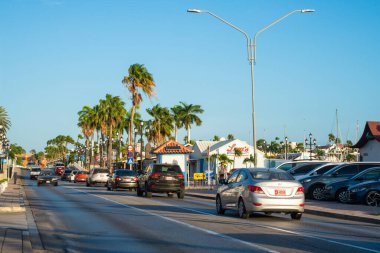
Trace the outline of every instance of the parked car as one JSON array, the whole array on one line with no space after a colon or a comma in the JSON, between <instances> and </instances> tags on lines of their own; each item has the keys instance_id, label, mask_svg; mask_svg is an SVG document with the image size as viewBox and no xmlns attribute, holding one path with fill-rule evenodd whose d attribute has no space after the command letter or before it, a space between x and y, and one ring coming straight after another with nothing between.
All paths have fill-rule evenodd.
<instances>
[{"instance_id":1,"label":"parked car","mask_svg":"<svg viewBox=\"0 0 380 253\"><path fill-rule=\"evenodd\" d=\"M39 176L41 172L41 168L36 166L33 166L30 170L30 179L35 179Z\"/></svg>"},{"instance_id":2,"label":"parked car","mask_svg":"<svg viewBox=\"0 0 380 253\"><path fill-rule=\"evenodd\" d=\"M67 178L69 182L73 182L75 179L76 174L80 171L77 169L73 169L70 174L69 174Z\"/></svg>"},{"instance_id":3,"label":"parked car","mask_svg":"<svg viewBox=\"0 0 380 253\"><path fill-rule=\"evenodd\" d=\"M166 193L170 197L176 194L179 199L183 199L185 194L184 178L184 174L182 173L181 169L178 165L168 164L151 164L147 166L146 170L143 174L139 175L138 179L137 196L142 196L145 192L145 196L149 198L152 197L152 193Z\"/></svg>"},{"instance_id":4,"label":"parked car","mask_svg":"<svg viewBox=\"0 0 380 253\"><path fill-rule=\"evenodd\" d=\"M92 186L96 184L101 183L105 185L107 183L109 172L107 168L95 168L91 169L86 181L86 185L87 187Z\"/></svg>"},{"instance_id":5,"label":"parked car","mask_svg":"<svg viewBox=\"0 0 380 253\"><path fill-rule=\"evenodd\" d=\"M380 177L380 167L376 167L372 168L369 168L348 179L340 181L330 184L326 185L324 189L325 191L325 199L330 200L337 200L340 202L345 203L349 201L347 189L351 186L355 185L359 183L371 181L379 181Z\"/></svg>"},{"instance_id":6,"label":"parked car","mask_svg":"<svg viewBox=\"0 0 380 253\"><path fill-rule=\"evenodd\" d=\"M301 180L305 178L315 176L319 176L325 173L331 169L339 165L344 164L342 163L326 163L328 164L324 164L320 165L312 170L304 174L297 175L297 174L292 176L297 180Z\"/></svg>"},{"instance_id":7,"label":"parked car","mask_svg":"<svg viewBox=\"0 0 380 253\"><path fill-rule=\"evenodd\" d=\"M72 171L72 169L65 169L61 176L61 180L64 181L70 180L69 179L69 177Z\"/></svg>"},{"instance_id":8,"label":"parked car","mask_svg":"<svg viewBox=\"0 0 380 253\"><path fill-rule=\"evenodd\" d=\"M54 172L49 170L43 170L39 176L38 175L37 182L37 186L39 186L45 184L45 185L50 184L56 186L58 185L58 179Z\"/></svg>"},{"instance_id":9,"label":"parked car","mask_svg":"<svg viewBox=\"0 0 380 253\"><path fill-rule=\"evenodd\" d=\"M116 190L119 188L136 189L137 187L137 182L138 180L136 171L123 169L117 169L119 170L115 170L113 175L109 177L106 186L108 191L109 190Z\"/></svg>"},{"instance_id":10,"label":"parked car","mask_svg":"<svg viewBox=\"0 0 380 253\"><path fill-rule=\"evenodd\" d=\"M291 214L291 219L301 219L304 208L304 190L301 184L288 173L282 170L275 169L253 168L248 169L240 169L235 171L218 189L216 196L216 209L218 214L224 214L226 209L237 210L240 218L248 218L251 213L256 212L263 212L267 214L274 213L282 213Z\"/></svg>"},{"instance_id":11,"label":"parked car","mask_svg":"<svg viewBox=\"0 0 380 253\"><path fill-rule=\"evenodd\" d=\"M357 184L348 188L349 202L356 203L363 203L370 206L380 206L380 181L372 181L368 182L365 182Z\"/></svg>"},{"instance_id":12,"label":"parked car","mask_svg":"<svg viewBox=\"0 0 380 253\"><path fill-rule=\"evenodd\" d=\"M299 161L296 161L286 162L276 167L276 169L280 169L284 171L288 171L296 167L297 166L305 164L313 163L317 163L321 164L322 163L326 163L326 162L314 160L303 160Z\"/></svg>"},{"instance_id":13,"label":"parked car","mask_svg":"<svg viewBox=\"0 0 380 253\"><path fill-rule=\"evenodd\" d=\"M65 167L64 163L60 162L56 162L58 163L55 163L54 168L55 166L55 174L58 175L62 175L64 173Z\"/></svg>"},{"instance_id":14,"label":"parked car","mask_svg":"<svg viewBox=\"0 0 380 253\"><path fill-rule=\"evenodd\" d=\"M322 175L305 178L300 181L304 187L306 196L312 199L321 200L325 198L324 187L329 184L349 178L359 173L360 172L372 167L380 166L380 163L368 162L359 162L353 163L343 164L335 167L328 171Z\"/></svg>"},{"instance_id":15,"label":"parked car","mask_svg":"<svg viewBox=\"0 0 380 253\"><path fill-rule=\"evenodd\" d=\"M289 170L288 171L293 177L297 176L301 176L324 164L326 163L324 162L313 162L311 163L306 163L300 164Z\"/></svg>"},{"instance_id":16,"label":"parked car","mask_svg":"<svg viewBox=\"0 0 380 253\"><path fill-rule=\"evenodd\" d=\"M89 172L85 171L78 171L78 172L75 176L74 183L81 182L86 182L88 177Z\"/></svg>"}]
</instances>

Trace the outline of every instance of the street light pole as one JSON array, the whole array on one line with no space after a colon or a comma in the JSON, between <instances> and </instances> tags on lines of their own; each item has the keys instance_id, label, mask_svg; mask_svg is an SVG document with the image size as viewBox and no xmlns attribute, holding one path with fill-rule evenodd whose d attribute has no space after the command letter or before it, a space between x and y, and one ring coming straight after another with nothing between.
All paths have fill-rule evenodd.
<instances>
[{"instance_id":1,"label":"street light pole","mask_svg":"<svg viewBox=\"0 0 380 253\"><path fill-rule=\"evenodd\" d=\"M140 123L141 128L139 129L141 130L140 133L140 170L142 170L142 164L143 154L142 156L143 148L143 127L144 123L142 120Z\"/></svg>"},{"instance_id":2,"label":"street light pole","mask_svg":"<svg viewBox=\"0 0 380 253\"><path fill-rule=\"evenodd\" d=\"M296 10L292 11L278 19L262 29L255 33L253 40L249 37L247 33L241 29L227 21L211 12L206 10L192 9L188 9L187 12L194 13L206 13L214 17L233 28L241 33L245 36L247 44L247 48L248 60L250 64L251 74L251 86L252 108L252 129L253 133L252 135L253 139L254 155L254 166L257 167L257 154L256 131L255 112L254 99L254 66L256 62L256 40L259 34L291 15L298 12L303 13L315 12L311 9L306 9Z\"/></svg>"}]
</instances>

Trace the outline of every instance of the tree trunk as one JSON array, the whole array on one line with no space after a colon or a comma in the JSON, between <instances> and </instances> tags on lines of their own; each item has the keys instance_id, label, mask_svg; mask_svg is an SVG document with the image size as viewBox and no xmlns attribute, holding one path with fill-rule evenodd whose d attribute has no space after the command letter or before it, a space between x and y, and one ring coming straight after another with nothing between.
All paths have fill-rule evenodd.
<instances>
[{"instance_id":1,"label":"tree trunk","mask_svg":"<svg viewBox=\"0 0 380 253\"><path fill-rule=\"evenodd\" d=\"M177 142L178 133L178 129L176 125L175 126L175 141Z\"/></svg>"},{"instance_id":2,"label":"tree trunk","mask_svg":"<svg viewBox=\"0 0 380 253\"><path fill-rule=\"evenodd\" d=\"M132 106L131 115L130 121L129 134L129 145L132 145L133 141L134 123L133 125L134 120L135 110L135 105Z\"/></svg>"},{"instance_id":3,"label":"tree trunk","mask_svg":"<svg viewBox=\"0 0 380 253\"><path fill-rule=\"evenodd\" d=\"M108 160L107 158L108 168L111 175L113 173L112 160L112 122L109 127L109 135L108 142L109 140L108 147Z\"/></svg>"},{"instance_id":4,"label":"tree trunk","mask_svg":"<svg viewBox=\"0 0 380 253\"><path fill-rule=\"evenodd\" d=\"M187 128L187 136L188 142L190 145L190 139L191 141L190 134L190 125L188 125Z\"/></svg>"}]
</instances>

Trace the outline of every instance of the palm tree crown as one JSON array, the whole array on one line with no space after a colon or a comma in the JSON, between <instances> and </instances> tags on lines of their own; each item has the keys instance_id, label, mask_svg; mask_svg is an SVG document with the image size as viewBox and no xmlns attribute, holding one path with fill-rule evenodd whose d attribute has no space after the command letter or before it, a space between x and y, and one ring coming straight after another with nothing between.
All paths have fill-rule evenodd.
<instances>
[{"instance_id":1,"label":"palm tree crown","mask_svg":"<svg viewBox=\"0 0 380 253\"><path fill-rule=\"evenodd\" d=\"M190 131L191 125L195 123L198 127L202 124L202 120L196 115L204 112L200 105L187 104L183 102L180 102L180 105L179 105L183 122L183 124L188 133L187 136L187 142L190 143Z\"/></svg>"}]
</instances>

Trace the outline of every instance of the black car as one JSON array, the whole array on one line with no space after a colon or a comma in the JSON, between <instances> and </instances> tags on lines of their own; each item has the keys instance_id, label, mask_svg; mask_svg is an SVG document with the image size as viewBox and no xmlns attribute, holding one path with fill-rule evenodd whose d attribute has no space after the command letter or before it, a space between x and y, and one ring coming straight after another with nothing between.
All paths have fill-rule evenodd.
<instances>
[{"instance_id":1,"label":"black car","mask_svg":"<svg viewBox=\"0 0 380 253\"><path fill-rule=\"evenodd\" d=\"M149 198L152 197L152 193L166 193L170 197L176 193L178 198L183 199L185 194L184 178L184 174L182 173L181 169L178 165L170 164L150 164L146 169L138 178L137 196L142 196L145 192L145 196Z\"/></svg>"},{"instance_id":2,"label":"black car","mask_svg":"<svg viewBox=\"0 0 380 253\"><path fill-rule=\"evenodd\" d=\"M366 182L358 184L355 185L348 188L349 201L353 203L363 203L370 206L380 206L380 181L369 181L371 182Z\"/></svg>"},{"instance_id":3,"label":"black car","mask_svg":"<svg viewBox=\"0 0 380 253\"><path fill-rule=\"evenodd\" d=\"M40 175L38 176L37 181L37 186L39 186L45 184L50 184L56 186L58 185L58 179L54 172L50 171L42 171Z\"/></svg>"},{"instance_id":4,"label":"black car","mask_svg":"<svg viewBox=\"0 0 380 253\"><path fill-rule=\"evenodd\" d=\"M136 172L132 170L122 169L117 169L119 170L115 170L112 176L110 176L106 184L107 190L115 190L118 188L136 189L137 187L137 180L138 182L137 174Z\"/></svg>"},{"instance_id":5,"label":"black car","mask_svg":"<svg viewBox=\"0 0 380 253\"><path fill-rule=\"evenodd\" d=\"M69 180L69 177L72 171L72 169L65 169L61 176L61 180L64 181Z\"/></svg>"},{"instance_id":6,"label":"black car","mask_svg":"<svg viewBox=\"0 0 380 253\"><path fill-rule=\"evenodd\" d=\"M343 164L335 167L328 171L322 175L318 176L314 176L302 179L300 181L304 188L306 196L312 199L321 200L325 198L325 191L324 187L329 184L343 180L351 177L367 169L372 167L376 167L380 166L380 163L362 162L353 163Z\"/></svg>"}]
</instances>

